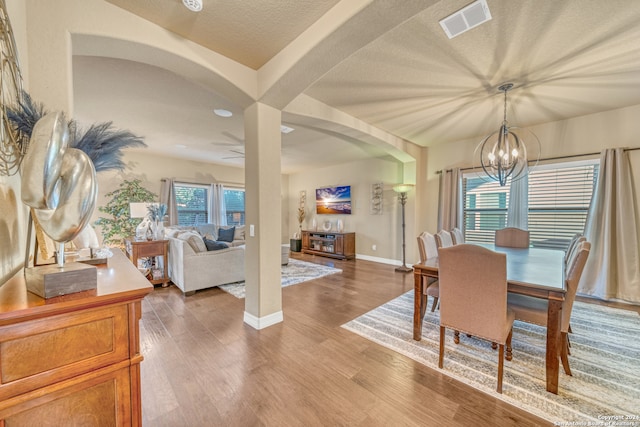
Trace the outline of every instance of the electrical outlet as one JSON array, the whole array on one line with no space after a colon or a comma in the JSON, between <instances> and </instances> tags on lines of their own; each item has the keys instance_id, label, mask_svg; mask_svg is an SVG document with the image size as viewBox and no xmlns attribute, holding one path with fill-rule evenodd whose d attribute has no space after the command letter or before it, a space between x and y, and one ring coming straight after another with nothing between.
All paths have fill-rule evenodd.
<instances>
[{"instance_id":1,"label":"electrical outlet","mask_svg":"<svg viewBox=\"0 0 640 427\"><path fill-rule=\"evenodd\" d=\"M377 250L377 245L373 244L372 246L372 250L375 251Z\"/></svg>"}]
</instances>

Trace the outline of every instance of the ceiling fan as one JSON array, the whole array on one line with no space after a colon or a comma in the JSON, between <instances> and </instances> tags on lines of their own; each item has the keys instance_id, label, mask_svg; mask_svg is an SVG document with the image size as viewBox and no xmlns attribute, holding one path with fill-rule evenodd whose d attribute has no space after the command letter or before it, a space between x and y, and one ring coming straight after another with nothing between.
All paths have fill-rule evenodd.
<instances>
[{"instance_id":1,"label":"ceiling fan","mask_svg":"<svg viewBox=\"0 0 640 427\"><path fill-rule=\"evenodd\" d=\"M234 150L232 149L228 151L237 154L233 156L222 157L222 159L230 159L243 158L245 157L245 153L244 152L239 150Z\"/></svg>"}]
</instances>

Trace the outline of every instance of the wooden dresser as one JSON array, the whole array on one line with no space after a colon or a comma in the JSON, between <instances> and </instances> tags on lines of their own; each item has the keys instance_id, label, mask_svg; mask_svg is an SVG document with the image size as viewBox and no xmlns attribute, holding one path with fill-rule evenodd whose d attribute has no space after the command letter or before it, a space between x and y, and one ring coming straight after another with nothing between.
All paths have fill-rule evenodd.
<instances>
[{"instance_id":1,"label":"wooden dresser","mask_svg":"<svg viewBox=\"0 0 640 427\"><path fill-rule=\"evenodd\" d=\"M0 287L0 427L84 425L91 426L141 426L140 364L142 360L139 345L139 321L141 317L141 300L154 288L117 248L107 265L98 266L98 284L96 289L45 300L27 291L22 270Z\"/></svg>"}]
</instances>

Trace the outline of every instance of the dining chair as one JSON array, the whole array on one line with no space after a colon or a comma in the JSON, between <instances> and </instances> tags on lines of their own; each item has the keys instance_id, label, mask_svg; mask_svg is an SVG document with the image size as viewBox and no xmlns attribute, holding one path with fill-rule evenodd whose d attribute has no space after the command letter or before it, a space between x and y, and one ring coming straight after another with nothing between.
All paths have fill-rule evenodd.
<instances>
[{"instance_id":1,"label":"dining chair","mask_svg":"<svg viewBox=\"0 0 640 427\"><path fill-rule=\"evenodd\" d=\"M463 231L456 227L451 230L451 234L453 239L453 244L456 245L460 244L465 243L464 238Z\"/></svg>"},{"instance_id":2,"label":"dining chair","mask_svg":"<svg viewBox=\"0 0 640 427\"><path fill-rule=\"evenodd\" d=\"M586 239L581 233L576 233L572 238L569 244L565 253L565 259L564 257L565 264L567 263L573 252L576 248L578 244L579 243L587 240Z\"/></svg>"},{"instance_id":3,"label":"dining chair","mask_svg":"<svg viewBox=\"0 0 640 427\"><path fill-rule=\"evenodd\" d=\"M436 235L436 240L438 249L439 248L443 248L453 246L453 240L450 232L443 229L439 231Z\"/></svg>"},{"instance_id":4,"label":"dining chair","mask_svg":"<svg viewBox=\"0 0 640 427\"><path fill-rule=\"evenodd\" d=\"M590 251L591 244L585 240L577 243L574 251L566 264L565 271L565 298L562 305L560 356L564 370L567 375L572 375L570 368L568 359L569 351L568 333L573 303L574 303L578 285L587 259ZM535 324L547 327L547 321L548 305L547 300L518 294L508 294L508 305L513 311L517 320Z\"/></svg>"},{"instance_id":5,"label":"dining chair","mask_svg":"<svg viewBox=\"0 0 640 427\"><path fill-rule=\"evenodd\" d=\"M434 258L438 256L438 250L436 240L434 235L427 232L423 232L417 237L420 256L420 263L423 263L430 259ZM433 302L431 310L433 313L437 305L439 297L439 283L437 278L428 278L424 277L422 279L427 281L423 285L423 292L421 308L421 321L424 317L425 314L429 295L433 298Z\"/></svg>"},{"instance_id":6,"label":"dining chair","mask_svg":"<svg viewBox=\"0 0 640 427\"><path fill-rule=\"evenodd\" d=\"M503 229L497 230L495 232L495 246L518 248L528 248L530 245L530 234L528 230L523 230L518 228L512 227L508 227Z\"/></svg>"},{"instance_id":7,"label":"dining chair","mask_svg":"<svg viewBox=\"0 0 640 427\"><path fill-rule=\"evenodd\" d=\"M567 269L568 261L577 247L580 242L586 241L586 237L585 237L580 233L576 233L571 240L565 253L564 262L565 272ZM568 329L568 333L572 333L571 325L569 323ZM569 347L571 346L569 339L567 335L567 342Z\"/></svg>"},{"instance_id":8,"label":"dining chair","mask_svg":"<svg viewBox=\"0 0 640 427\"><path fill-rule=\"evenodd\" d=\"M439 367L443 367L446 327L454 330L454 342L459 343L459 331L499 344L497 387L498 393L502 393L503 365L505 344L507 349L506 360L512 360L511 342L514 313L507 306L507 281L506 254L496 252L480 246L467 244L462 244L439 249L440 312L440 334Z\"/></svg>"}]
</instances>

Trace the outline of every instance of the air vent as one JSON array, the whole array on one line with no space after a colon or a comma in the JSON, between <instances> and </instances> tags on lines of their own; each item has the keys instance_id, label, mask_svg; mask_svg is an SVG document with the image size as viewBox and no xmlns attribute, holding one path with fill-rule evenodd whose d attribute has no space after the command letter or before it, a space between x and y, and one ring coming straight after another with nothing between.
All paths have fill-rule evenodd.
<instances>
[{"instance_id":1,"label":"air vent","mask_svg":"<svg viewBox=\"0 0 640 427\"><path fill-rule=\"evenodd\" d=\"M449 38L450 39L471 29L487 21L492 19L486 0L477 0L451 15L439 21L441 26Z\"/></svg>"}]
</instances>

